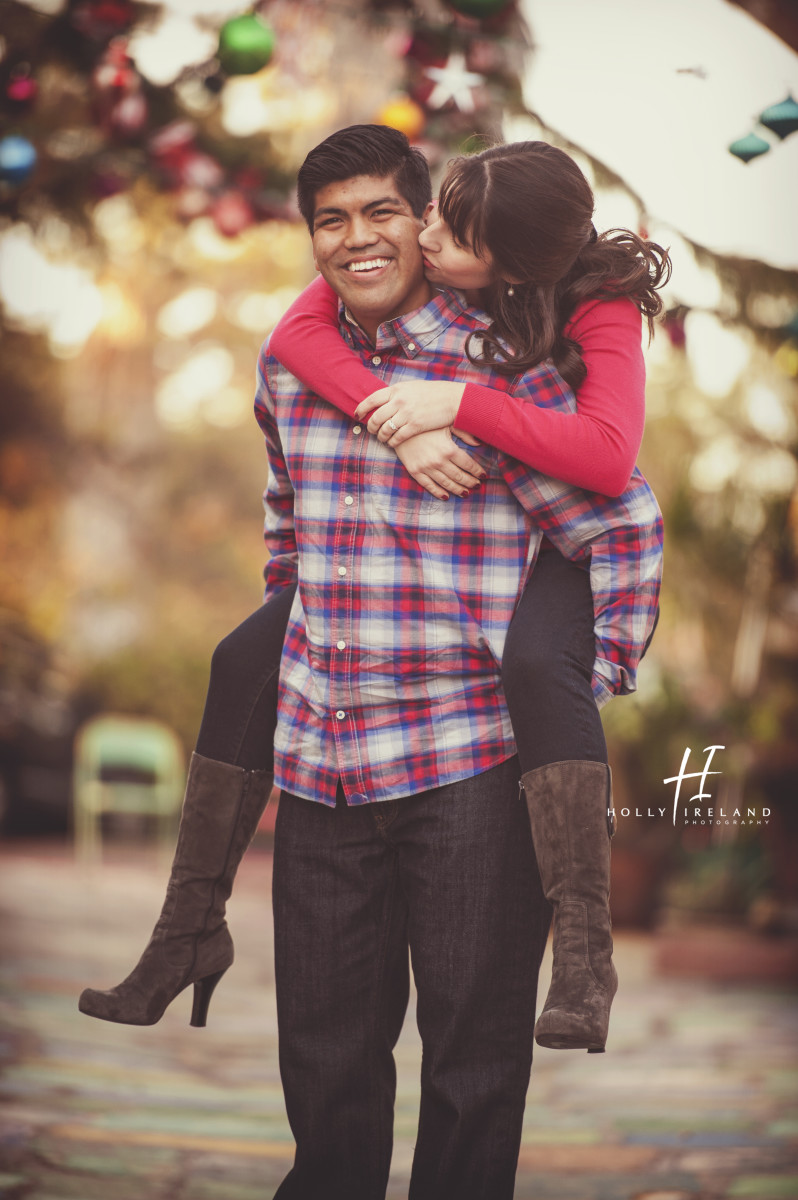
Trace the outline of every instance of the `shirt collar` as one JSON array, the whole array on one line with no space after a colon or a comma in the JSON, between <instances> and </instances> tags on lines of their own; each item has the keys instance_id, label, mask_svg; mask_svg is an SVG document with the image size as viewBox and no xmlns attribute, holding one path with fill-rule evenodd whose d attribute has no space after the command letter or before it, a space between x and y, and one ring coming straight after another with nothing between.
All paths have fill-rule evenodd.
<instances>
[{"instance_id":1,"label":"shirt collar","mask_svg":"<svg viewBox=\"0 0 798 1200\"><path fill-rule=\"evenodd\" d=\"M371 352L387 350L399 345L405 357L413 358L441 336L449 326L459 319L467 312L470 321L489 323L488 318L478 310L468 306L463 295L453 290L443 290L438 293L424 306L393 320L382 323L377 330L376 343L372 343L342 303L339 312L342 333L346 340L359 349Z\"/></svg>"}]
</instances>

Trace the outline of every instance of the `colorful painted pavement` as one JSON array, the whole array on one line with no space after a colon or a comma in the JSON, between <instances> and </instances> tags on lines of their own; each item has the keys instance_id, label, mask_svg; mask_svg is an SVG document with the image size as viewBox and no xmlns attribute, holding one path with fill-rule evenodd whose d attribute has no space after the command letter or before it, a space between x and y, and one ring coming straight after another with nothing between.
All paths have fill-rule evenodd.
<instances>
[{"instance_id":1,"label":"colorful painted pavement","mask_svg":"<svg viewBox=\"0 0 798 1200\"><path fill-rule=\"evenodd\" d=\"M123 978L138 957L160 906L163 872L146 849L108 858L101 867L77 868L66 847L11 844L0 855L0 1059L0 1198L34 1200L269 1200L292 1158L292 1140L283 1110L277 1062L276 1020L272 987L268 849L256 847L244 863L230 913L239 957L214 996L207 1030L188 1028L189 994L179 997L159 1025L145 1030L104 1024L78 1014L76 998L84 985L109 986ZM538 1050L530 1089L516 1195L523 1200L710 1200L798 1197L798 1078L795 994L784 990L654 978L652 938L630 934L618 936L616 957L622 981L607 1055ZM419 1046L411 1012L398 1047L396 1145L389 1200L406 1198L418 1103Z\"/></svg>"}]
</instances>

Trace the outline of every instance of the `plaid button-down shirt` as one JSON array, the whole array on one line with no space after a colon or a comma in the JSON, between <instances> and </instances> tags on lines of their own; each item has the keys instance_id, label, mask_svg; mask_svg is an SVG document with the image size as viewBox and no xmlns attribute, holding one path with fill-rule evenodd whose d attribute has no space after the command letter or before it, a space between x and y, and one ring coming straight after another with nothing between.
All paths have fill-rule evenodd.
<instances>
[{"instance_id":1,"label":"plaid button-down shirt","mask_svg":"<svg viewBox=\"0 0 798 1200\"><path fill-rule=\"evenodd\" d=\"M256 415L267 442L271 474L266 494L266 597L298 578L299 584L283 652L275 758L276 784L294 794L334 805L339 777L349 804L368 803L417 793L481 773L511 756L516 750L499 676L505 634L544 533L565 556L589 568L594 597L596 648L594 691L599 704L614 694L634 690L636 667L655 618L661 570L662 526L656 499L637 470L625 495L610 499L547 478L492 447L468 448L489 473L480 490L468 497L438 502L409 476L393 451L300 383L269 352L266 343L259 358ZM342 319L341 334L385 381L434 378L487 380L535 403L574 410L574 397L551 366L544 365L513 381L469 364L463 349L476 317L457 295L447 291L413 313L380 326L374 347L358 327Z\"/></svg>"}]
</instances>

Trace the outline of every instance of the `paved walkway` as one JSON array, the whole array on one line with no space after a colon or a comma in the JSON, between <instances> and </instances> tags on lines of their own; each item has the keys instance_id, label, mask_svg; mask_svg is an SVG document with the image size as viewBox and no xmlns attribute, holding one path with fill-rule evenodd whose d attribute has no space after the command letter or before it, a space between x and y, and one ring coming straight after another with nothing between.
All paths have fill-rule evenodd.
<instances>
[{"instance_id":1,"label":"paved walkway","mask_svg":"<svg viewBox=\"0 0 798 1200\"><path fill-rule=\"evenodd\" d=\"M269 1200L292 1158L293 1145L281 1102L272 986L268 851L255 847L243 866L230 914L239 958L214 995L207 1030L189 1029L190 993L179 997L157 1027L138 1029L93 1021L77 1012L76 999L84 984L111 985L124 977L139 955L159 907L164 874L146 850L78 871L65 847L9 844L0 856L0 1062L0 1198L32 1200ZM717 1200L735 1197L798 1197L798 1079L795 996L784 990L654 979L652 940L642 935L618 935L616 959L623 984L614 1008L610 1049L603 1055L537 1050L529 1096L516 1197L520 1200ZM398 1048L397 1138L389 1200L406 1199L417 1110L418 1041L410 1014Z\"/></svg>"}]
</instances>

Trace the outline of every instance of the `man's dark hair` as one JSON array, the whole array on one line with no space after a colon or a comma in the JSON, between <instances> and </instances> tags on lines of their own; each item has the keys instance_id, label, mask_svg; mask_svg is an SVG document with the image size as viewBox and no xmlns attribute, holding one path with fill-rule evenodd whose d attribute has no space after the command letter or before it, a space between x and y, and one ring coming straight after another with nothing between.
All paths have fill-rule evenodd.
<instances>
[{"instance_id":1,"label":"man's dark hair","mask_svg":"<svg viewBox=\"0 0 798 1200\"><path fill-rule=\"evenodd\" d=\"M354 125L335 132L309 152L298 173L297 189L299 209L312 234L316 195L326 185L362 175L375 176L393 176L398 190L411 207L414 215L420 219L432 197L429 168L423 153L411 145L403 133L386 126L376 125Z\"/></svg>"}]
</instances>

